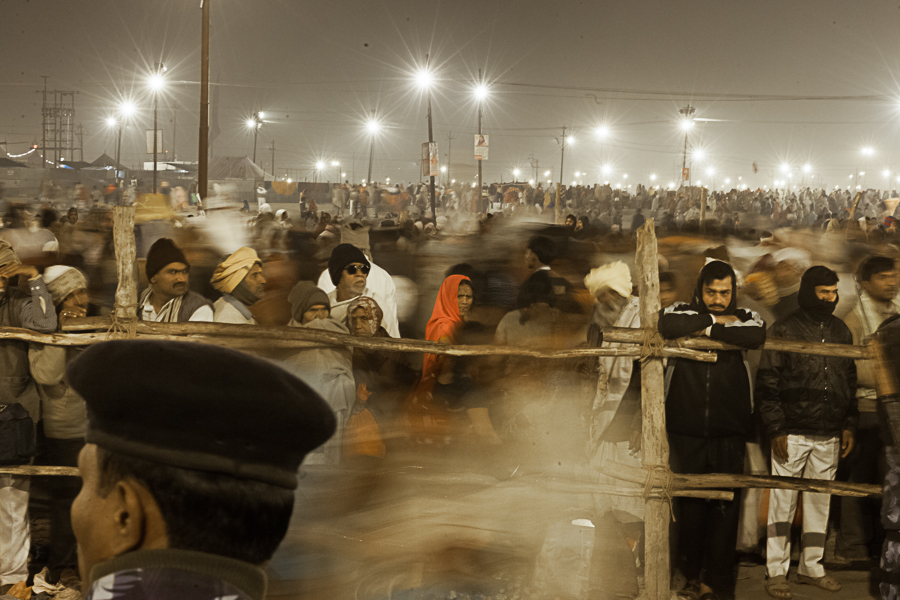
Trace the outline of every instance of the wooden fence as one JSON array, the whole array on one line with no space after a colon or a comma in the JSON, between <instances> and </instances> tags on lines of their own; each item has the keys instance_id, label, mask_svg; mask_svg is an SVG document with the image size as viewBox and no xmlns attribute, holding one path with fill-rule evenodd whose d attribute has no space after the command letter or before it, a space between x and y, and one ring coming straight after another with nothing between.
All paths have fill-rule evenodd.
<instances>
[{"instance_id":1,"label":"wooden fence","mask_svg":"<svg viewBox=\"0 0 900 600\"><path fill-rule=\"evenodd\" d=\"M24 329L0 328L0 338L66 346L81 346L116 338L158 339L210 343L245 350L268 348L302 348L338 345L370 349L445 354L456 356L491 355L523 356L550 360L583 357L617 356L643 358L641 373L643 434L642 445L643 469L612 463L601 465L598 472L582 470L567 479L555 477L543 483L555 490L645 497L645 578L647 599L661 600L670 598L669 522L673 495L732 500L730 489L749 488L789 489L852 496L875 496L881 493L880 486L794 478L724 474L702 475L673 474L669 469L669 453L665 420L663 360L672 356L715 363L716 353L707 351L734 348L723 343L703 338L662 341L658 338L657 323L660 308L657 245L653 220L649 218L637 233L636 264L642 329L604 328L604 340L634 345L630 348L592 348L552 351L492 345L442 345L424 341L401 339L374 339L303 328L269 327L200 323L145 323L137 320L137 281L133 207L114 208L114 238L116 253L118 282L112 319L75 319L64 324L63 333L43 334ZM874 357L872 347L767 339L765 349L868 360ZM0 472L24 475L78 475L73 467L0 467ZM598 484L600 473L632 485L619 487Z\"/></svg>"}]
</instances>

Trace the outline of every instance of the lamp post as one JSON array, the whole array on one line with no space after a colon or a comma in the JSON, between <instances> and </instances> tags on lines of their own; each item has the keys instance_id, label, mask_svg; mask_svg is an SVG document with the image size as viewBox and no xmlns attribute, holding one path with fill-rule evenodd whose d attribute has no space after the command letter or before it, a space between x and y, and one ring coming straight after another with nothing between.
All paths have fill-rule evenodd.
<instances>
[{"instance_id":1,"label":"lamp post","mask_svg":"<svg viewBox=\"0 0 900 600\"><path fill-rule=\"evenodd\" d=\"M489 90L486 84L483 82L481 69L479 69L479 83L476 87L474 92L478 105L478 116L477 120L479 141L482 135L483 113L484 102L487 98L489 94ZM477 191L477 199L474 210L479 211L481 207L483 184L482 166L483 158L478 156Z\"/></svg>"},{"instance_id":2,"label":"lamp post","mask_svg":"<svg viewBox=\"0 0 900 600\"><path fill-rule=\"evenodd\" d=\"M153 112L154 116L153 120L154 124L153 131L153 184L152 189L154 194L157 193L158 147L158 101L159 95L165 85L165 81L163 75L166 71L166 67L161 63L157 63L154 73L150 77L150 86L153 92Z\"/></svg>"},{"instance_id":3,"label":"lamp post","mask_svg":"<svg viewBox=\"0 0 900 600\"><path fill-rule=\"evenodd\" d=\"M319 172L323 170L325 168L325 164L324 161L317 161L315 164L315 168L314 183L317 183L318 176Z\"/></svg>"},{"instance_id":4,"label":"lamp post","mask_svg":"<svg viewBox=\"0 0 900 600\"><path fill-rule=\"evenodd\" d=\"M256 163L258 132L263 122L262 119L264 113L258 112L254 112L252 117L246 121L248 128L252 129L254 133L253 156L253 163L256 164Z\"/></svg>"},{"instance_id":5,"label":"lamp post","mask_svg":"<svg viewBox=\"0 0 900 600\"><path fill-rule=\"evenodd\" d=\"M107 121L109 125L117 127L117 138L115 160L115 179L117 188L120 184L119 174L119 169L121 153L122 133L125 125L124 121L134 113L134 107L131 102L127 101L121 104L119 108L119 117L110 117Z\"/></svg>"},{"instance_id":6,"label":"lamp post","mask_svg":"<svg viewBox=\"0 0 900 600\"><path fill-rule=\"evenodd\" d=\"M684 140L683 158L682 177L682 182L688 181L691 179L685 176L686 174L686 161L688 137L688 132L694 127L694 122L692 116L696 109L689 104L687 106L679 110L679 112L683 117L681 125L685 135Z\"/></svg>"},{"instance_id":7,"label":"lamp post","mask_svg":"<svg viewBox=\"0 0 900 600\"><path fill-rule=\"evenodd\" d=\"M555 224L561 224L561 217L562 213L561 204L561 196L562 180L564 176L564 162L565 150L568 143L575 140L572 136L566 136L566 131L567 127L563 126L562 131L562 135L560 139L561 147L561 161L560 172L557 180L555 208Z\"/></svg>"},{"instance_id":8,"label":"lamp post","mask_svg":"<svg viewBox=\"0 0 900 600\"><path fill-rule=\"evenodd\" d=\"M436 223L435 190L435 177L431 170L430 159L430 148L434 141L433 136L431 87L433 80L433 76L429 68L429 58L426 54L426 60L425 67L419 70L416 77L419 87L427 93L427 123L428 129L429 157L429 187L430 203L432 215L432 220Z\"/></svg>"},{"instance_id":9,"label":"lamp post","mask_svg":"<svg viewBox=\"0 0 900 600\"><path fill-rule=\"evenodd\" d=\"M340 163L337 161L331 161L331 166L335 167L336 171L337 181L338 186L342 185L341 184L341 180Z\"/></svg>"},{"instance_id":10,"label":"lamp post","mask_svg":"<svg viewBox=\"0 0 900 600\"><path fill-rule=\"evenodd\" d=\"M376 119L374 109L372 112L372 117L367 124L367 129L370 135L370 151L366 183L367 185L371 185L375 142L375 138L380 129L380 124Z\"/></svg>"}]
</instances>

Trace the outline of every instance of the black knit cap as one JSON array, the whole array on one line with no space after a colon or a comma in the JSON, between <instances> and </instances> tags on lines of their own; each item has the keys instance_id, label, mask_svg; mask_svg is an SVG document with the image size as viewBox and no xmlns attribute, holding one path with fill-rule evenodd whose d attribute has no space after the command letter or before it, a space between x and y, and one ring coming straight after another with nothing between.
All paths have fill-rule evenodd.
<instances>
[{"instance_id":1,"label":"black knit cap","mask_svg":"<svg viewBox=\"0 0 900 600\"><path fill-rule=\"evenodd\" d=\"M348 265L354 263L362 263L371 269L371 264L361 250L351 244L343 243L338 245L333 249L328 262L328 271L333 284L337 286L341 278L341 271Z\"/></svg>"},{"instance_id":2,"label":"black knit cap","mask_svg":"<svg viewBox=\"0 0 900 600\"><path fill-rule=\"evenodd\" d=\"M92 345L67 367L67 378L73 389L83 397L87 405L88 425L85 440L111 452L185 469L219 473L293 489L297 486L297 472L306 454L327 441L336 429L335 415L323 399L302 381L272 363L229 349L199 343L139 340L116 340Z\"/></svg>"},{"instance_id":3,"label":"black knit cap","mask_svg":"<svg viewBox=\"0 0 900 600\"><path fill-rule=\"evenodd\" d=\"M148 251L145 268L146 273L148 280L153 278L159 271L169 264L177 262L190 266L182 250L177 247L171 239L167 238L161 238L152 244Z\"/></svg>"}]
</instances>

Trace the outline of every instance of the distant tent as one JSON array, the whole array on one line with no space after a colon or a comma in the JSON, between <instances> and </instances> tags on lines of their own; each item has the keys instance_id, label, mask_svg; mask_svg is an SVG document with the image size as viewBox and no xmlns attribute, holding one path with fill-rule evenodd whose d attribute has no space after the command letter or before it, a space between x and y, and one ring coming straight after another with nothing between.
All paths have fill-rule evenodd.
<instances>
[{"instance_id":1,"label":"distant tent","mask_svg":"<svg viewBox=\"0 0 900 600\"><path fill-rule=\"evenodd\" d=\"M88 168L99 169L110 169L117 168L117 170L125 170L125 167L120 164L117 167L116 161L111 157L105 153L103 153L98 158L91 162Z\"/></svg>"},{"instance_id":2,"label":"distant tent","mask_svg":"<svg viewBox=\"0 0 900 600\"><path fill-rule=\"evenodd\" d=\"M208 180L241 180L270 179L271 177L265 173L265 171L254 163L247 156L241 157L216 157L210 160L208 171Z\"/></svg>"},{"instance_id":3,"label":"distant tent","mask_svg":"<svg viewBox=\"0 0 900 600\"><path fill-rule=\"evenodd\" d=\"M27 168L25 164L21 163L5 157L0 157L0 168Z\"/></svg>"}]
</instances>

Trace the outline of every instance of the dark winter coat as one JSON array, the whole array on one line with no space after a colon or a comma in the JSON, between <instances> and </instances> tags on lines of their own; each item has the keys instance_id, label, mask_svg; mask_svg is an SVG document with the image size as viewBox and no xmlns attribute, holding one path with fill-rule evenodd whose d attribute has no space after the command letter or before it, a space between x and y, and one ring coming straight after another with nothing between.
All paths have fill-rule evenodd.
<instances>
[{"instance_id":1,"label":"dark winter coat","mask_svg":"<svg viewBox=\"0 0 900 600\"><path fill-rule=\"evenodd\" d=\"M742 350L718 350L716 363L701 362L682 358L669 358L666 376L666 424L668 432L697 437L723 437L747 435L752 427L752 403L749 373ZM737 316L738 322L719 324L702 301L701 283L704 275L702 270L691 304L678 303L662 311L658 325L662 338L673 339L708 330L708 338L747 349L759 348L766 340L765 323L756 312L736 308L736 289L732 270L732 301L722 314Z\"/></svg>"},{"instance_id":2,"label":"dark winter coat","mask_svg":"<svg viewBox=\"0 0 900 600\"><path fill-rule=\"evenodd\" d=\"M837 434L845 430L855 431L859 416L856 397L857 377L856 365L854 359L765 350L762 355L756 379L756 398L762 420L770 439L790 434L823 435ZM842 320L832 316L824 322L818 322L801 308L776 321L769 333L773 337L814 342L852 344L852 334Z\"/></svg>"}]
</instances>

